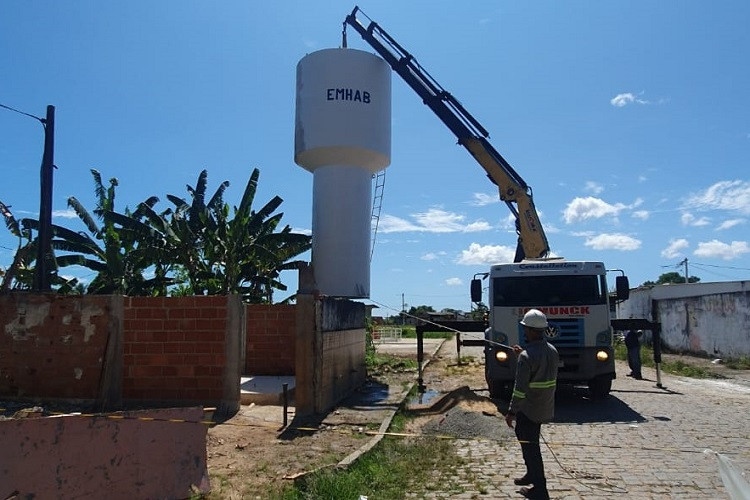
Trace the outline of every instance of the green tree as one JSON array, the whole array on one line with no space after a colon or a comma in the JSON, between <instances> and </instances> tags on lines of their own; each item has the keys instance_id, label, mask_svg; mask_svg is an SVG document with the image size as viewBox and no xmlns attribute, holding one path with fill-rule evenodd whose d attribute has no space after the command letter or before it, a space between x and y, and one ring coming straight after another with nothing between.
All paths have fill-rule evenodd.
<instances>
[{"instance_id":1,"label":"green tree","mask_svg":"<svg viewBox=\"0 0 750 500\"><path fill-rule=\"evenodd\" d=\"M96 276L86 288L87 293L94 294L155 295L165 295L169 284L174 281L165 275L170 265L164 263L168 254L165 238L161 233L152 229L153 216L152 208L159 200L153 195L139 205L133 213L127 207L124 214L115 213L115 192L118 182L116 178L111 178L106 189L98 170L91 169L97 202L93 212L100 224L75 197L68 198L68 206L74 210L87 229L89 233L77 232L53 225L53 249L69 253L55 258L59 267L79 265L97 272ZM146 278L149 273L154 276ZM149 221L147 214L152 215Z\"/></svg>"},{"instance_id":2,"label":"green tree","mask_svg":"<svg viewBox=\"0 0 750 500\"><path fill-rule=\"evenodd\" d=\"M424 305L417 306L413 306L408 310L408 314L412 316L422 317L427 315L427 313L432 313L436 312L432 306Z\"/></svg>"},{"instance_id":3,"label":"green tree","mask_svg":"<svg viewBox=\"0 0 750 500\"><path fill-rule=\"evenodd\" d=\"M4 203L0 202L0 210L7 228L12 234L18 238L18 244L13 262L10 265L3 273L1 289L6 290L13 288L30 289L33 281L34 270L32 265L35 260L36 254L36 243L32 236L30 229L25 229L15 217L10 210Z\"/></svg>"},{"instance_id":4,"label":"green tree","mask_svg":"<svg viewBox=\"0 0 750 500\"><path fill-rule=\"evenodd\" d=\"M684 277L677 272L668 272L660 275L656 282L650 281L643 282L643 286L650 286L664 284L681 284L685 283ZM700 278L695 276L690 276L688 279L688 283L696 283L700 281Z\"/></svg>"},{"instance_id":5,"label":"green tree","mask_svg":"<svg viewBox=\"0 0 750 500\"><path fill-rule=\"evenodd\" d=\"M476 303L475 309L471 310L470 316L473 320L477 321L481 321L485 319L487 314L489 314L489 310L487 306L482 302L478 302L480 303Z\"/></svg>"},{"instance_id":6,"label":"green tree","mask_svg":"<svg viewBox=\"0 0 750 500\"><path fill-rule=\"evenodd\" d=\"M52 243L55 269L68 266L83 266L97 273L86 289L86 293L140 295L165 295L170 291L178 295L239 293L245 301L255 303L272 302L274 290L287 290L279 278L282 270L297 268L298 262L294 258L311 248L311 237L293 232L288 225L278 230L283 213L274 213L283 201L277 195L256 212L252 207L258 183L259 169L253 170L240 203L230 219L230 207L222 199L229 182L224 181L206 204L207 172L202 170L195 187L187 186L191 203L170 194L167 198L176 206L159 214L153 209L159 199L152 195L131 212L126 206L125 213L115 212L115 191L119 181L113 177L105 187L98 171L92 169L97 203L92 215L74 196L67 200L89 232L77 232L52 224ZM30 288L33 278L37 239L32 237L32 230L38 231L39 223L33 219L16 220L5 205L0 204L6 226L20 241L12 266L3 273L2 287ZM66 280L55 273L53 281L59 293L82 293L84 289L76 280Z\"/></svg>"},{"instance_id":7,"label":"green tree","mask_svg":"<svg viewBox=\"0 0 750 500\"><path fill-rule=\"evenodd\" d=\"M278 280L282 270L297 268L297 261L291 260L311 247L311 238L303 234L293 233L288 225L276 232L284 213L273 214L283 201L277 195L256 212L252 208L260 174L257 168L252 172L239 205L234 207L230 219L230 206L222 201L223 191L229 183L224 182L209 203L204 204L207 174L203 171L195 188L187 187L192 199L191 204L176 196L167 196L175 205L171 226L175 235L182 236L181 243L189 241L195 250L177 253L178 262L187 274L191 290L194 294L240 294L246 302L254 303L273 302L273 290L286 290L286 286Z\"/></svg>"}]
</instances>

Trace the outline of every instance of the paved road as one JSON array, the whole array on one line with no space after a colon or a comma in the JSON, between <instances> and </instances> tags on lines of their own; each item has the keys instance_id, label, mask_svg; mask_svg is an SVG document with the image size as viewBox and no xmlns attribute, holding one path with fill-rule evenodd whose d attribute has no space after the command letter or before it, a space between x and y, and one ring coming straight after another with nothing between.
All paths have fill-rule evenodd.
<instances>
[{"instance_id":1,"label":"paved road","mask_svg":"<svg viewBox=\"0 0 750 500\"><path fill-rule=\"evenodd\" d=\"M624 376L614 381L612 396L601 402L589 401L584 390L559 389L555 423L543 426L543 436L549 446L543 452L551 497L564 499L629 498L657 498L704 499L729 498L721 479L716 456L703 450L711 450L724 454L750 475L750 387L723 381L701 380L662 375L662 388L656 387L655 370L644 369L645 380L637 381ZM469 462L451 478L435 478L434 484L427 485L427 498L520 498L511 478L523 475L524 469L519 447L512 439L505 440L496 438L457 441L458 452ZM627 373L627 366L618 365L618 373ZM451 491L441 491L449 483Z\"/></svg>"}]
</instances>

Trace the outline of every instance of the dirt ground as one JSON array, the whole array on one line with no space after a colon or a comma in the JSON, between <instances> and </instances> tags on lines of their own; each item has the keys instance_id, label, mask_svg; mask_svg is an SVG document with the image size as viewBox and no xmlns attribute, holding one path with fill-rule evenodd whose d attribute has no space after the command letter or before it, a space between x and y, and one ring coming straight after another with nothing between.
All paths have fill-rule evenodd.
<instances>
[{"instance_id":1,"label":"dirt ground","mask_svg":"<svg viewBox=\"0 0 750 500\"><path fill-rule=\"evenodd\" d=\"M283 409L278 406L243 406L238 414L228 421L209 428L207 444L208 465L212 489L209 499L266 499L301 475L325 467L333 466L365 445L377 430L380 423L363 421L353 412L341 409L312 422L295 422L293 413L288 414L289 427L283 432ZM424 381L430 394L448 391L465 385L475 390L484 388L483 369L480 360L458 366L455 357L455 345L446 343L424 372ZM388 372L374 374L370 383L378 387L407 388L417 382L417 371ZM496 408L491 402L471 399L461 403L474 411L496 412ZM410 430L417 432L421 426L433 419L435 415L427 415L413 420Z\"/></svg>"},{"instance_id":2,"label":"dirt ground","mask_svg":"<svg viewBox=\"0 0 750 500\"><path fill-rule=\"evenodd\" d=\"M212 487L210 499L270 498L297 477L323 467L332 467L368 442L378 427L371 422L364 422L342 409L339 416L336 411L313 422L298 422L293 420L294 413L288 415L290 426L282 433L283 409L277 406L243 406L240 412L228 421L210 428L208 434L208 465ZM447 341L424 370L423 381L427 389L422 406L419 400L411 401L409 406L417 416L408 425L407 432L423 432L438 419L445 419L449 411L458 409L463 416L486 418L502 421L496 417L503 408L489 400L484 377L481 350L462 353L465 362L457 364L454 341ZM750 371L731 370L708 359L670 354L664 354L664 360L680 360L705 367L726 378L750 385ZM388 373L378 373L371 382L380 386L403 387L417 382L417 372ZM440 408L436 401L441 395L453 391L450 405ZM618 366L618 372L623 375L628 368L623 364ZM431 409L420 414L421 409Z\"/></svg>"},{"instance_id":3,"label":"dirt ground","mask_svg":"<svg viewBox=\"0 0 750 500\"><path fill-rule=\"evenodd\" d=\"M368 418L362 418L359 412L342 408L313 420L295 421L293 409L288 415L288 427L283 429L283 408L279 406L242 406L240 412L228 421L212 427L208 430L207 445L208 466L212 489L208 499L269 499L297 478L324 467L332 467L367 444L380 425ZM404 387L416 379L415 372L399 373L388 372L379 375L368 384L377 388L385 386Z\"/></svg>"}]
</instances>

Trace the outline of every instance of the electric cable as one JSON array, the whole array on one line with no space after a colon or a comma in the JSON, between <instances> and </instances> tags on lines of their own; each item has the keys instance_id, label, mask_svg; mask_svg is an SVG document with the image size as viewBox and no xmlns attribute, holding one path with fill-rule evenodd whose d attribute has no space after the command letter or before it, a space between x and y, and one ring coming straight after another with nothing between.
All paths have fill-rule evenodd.
<instances>
[{"instance_id":1,"label":"electric cable","mask_svg":"<svg viewBox=\"0 0 750 500\"><path fill-rule=\"evenodd\" d=\"M405 316L410 317L431 325L457 333L467 335L471 335L476 332L466 332L447 326L441 325L437 323L405 312L374 300L370 298L369 300L377 305L393 311L401 313ZM482 340L488 344L508 349L512 349L512 346L511 346L487 339L483 337L479 338L474 335L475 339Z\"/></svg>"},{"instance_id":2,"label":"electric cable","mask_svg":"<svg viewBox=\"0 0 750 500\"><path fill-rule=\"evenodd\" d=\"M45 119L36 116L19 110L3 104L0 104L0 107L17 113L23 115L33 118L39 121L44 125L45 123Z\"/></svg>"}]
</instances>

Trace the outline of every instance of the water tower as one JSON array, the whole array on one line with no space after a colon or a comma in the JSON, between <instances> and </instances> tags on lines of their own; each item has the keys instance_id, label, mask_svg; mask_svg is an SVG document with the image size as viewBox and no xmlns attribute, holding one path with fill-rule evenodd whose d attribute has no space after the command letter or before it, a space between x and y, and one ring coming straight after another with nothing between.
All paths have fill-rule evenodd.
<instances>
[{"instance_id":1,"label":"water tower","mask_svg":"<svg viewBox=\"0 0 750 500\"><path fill-rule=\"evenodd\" d=\"M317 289L323 294L338 297L364 298L370 295L370 254L372 175L390 165L391 141L391 69L384 60L367 52L346 48L320 50L303 57L297 66L295 137L295 162L313 174L312 241L312 262Z\"/></svg>"}]
</instances>

